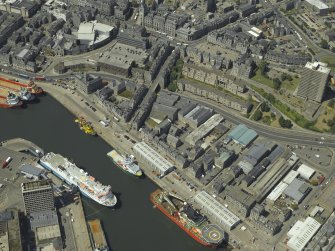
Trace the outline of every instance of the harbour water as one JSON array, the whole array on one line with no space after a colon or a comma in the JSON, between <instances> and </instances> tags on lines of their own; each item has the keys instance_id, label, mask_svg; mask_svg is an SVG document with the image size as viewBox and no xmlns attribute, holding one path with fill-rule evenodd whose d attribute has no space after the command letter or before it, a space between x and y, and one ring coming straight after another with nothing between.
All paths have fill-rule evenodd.
<instances>
[{"instance_id":1,"label":"harbour water","mask_svg":"<svg viewBox=\"0 0 335 251\"><path fill-rule=\"evenodd\" d=\"M0 109L0 141L17 137L24 138L33 142L48 152L53 151L71 159L80 167L86 170L104 184L111 184L113 191L117 196L120 202L116 210L103 207L90 200L84 199L85 212L88 219L101 218L110 247L114 251L199 251L212 250L198 244L158 210L153 208L148 196L157 188L148 178L140 179L126 174L114 166L106 154L112 148L99 137L92 137L83 133L74 122L75 117L49 95L40 98L39 103L29 105L23 109Z\"/></svg>"}]
</instances>

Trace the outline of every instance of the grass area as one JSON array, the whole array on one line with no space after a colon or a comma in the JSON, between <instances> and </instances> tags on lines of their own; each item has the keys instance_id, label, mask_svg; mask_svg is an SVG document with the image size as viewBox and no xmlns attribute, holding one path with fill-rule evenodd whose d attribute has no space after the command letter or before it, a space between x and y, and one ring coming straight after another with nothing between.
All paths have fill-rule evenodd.
<instances>
[{"instance_id":1,"label":"grass area","mask_svg":"<svg viewBox=\"0 0 335 251\"><path fill-rule=\"evenodd\" d=\"M184 64L183 60L179 59L176 62L175 66L173 66L170 76L170 83L168 85L168 90L174 92L177 90L177 83L178 79L182 78L182 72L183 64Z\"/></svg>"},{"instance_id":2,"label":"grass area","mask_svg":"<svg viewBox=\"0 0 335 251\"><path fill-rule=\"evenodd\" d=\"M273 80L261 74L261 70L259 69L258 69L255 74L256 75L252 77L252 81L253 80L274 89L275 87ZM281 87L281 88L293 91L296 89L300 81L300 80L299 76L297 79L296 77L289 74L292 78L292 81L286 80L282 82Z\"/></svg>"},{"instance_id":3,"label":"grass area","mask_svg":"<svg viewBox=\"0 0 335 251\"><path fill-rule=\"evenodd\" d=\"M261 73L261 71L262 70L258 69L255 74L256 75L252 77L252 80L256 81L260 83L270 87L273 88L274 88L274 86L273 81L265 76L264 77Z\"/></svg>"},{"instance_id":4,"label":"grass area","mask_svg":"<svg viewBox=\"0 0 335 251\"><path fill-rule=\"evenodd\" d=\"M265 98L275 107L281 112L298 125L304 128L311 130L320 132L321 130L315 127L315 122L307 120L305 117L294 110L290 109L290 107L286 105L279 100L278 100L271 94L269 94L262 89L253 86L253 89L256 91Z\"/></svg>"},{"instance_id":5,"label":"grass area","mask_svg":"<svg viewBox=\"0 0 335 251\"><path fill-rule=\"evenodd\" d=\"M130 99L133 97L133 93L131 91L127 90L123 91L122 93L118 94L120 96L125 98Z\"/></svg>"},{"instance_id":6,"label":"grass area","mask_svg":"<svg viewBox=\"0 0 335 251\"><path fill-rule=\"evenodd\" d=\"M335 57L331 56L323 56L325 57L321 57L320 60L322 62L323 62L327 63L329 68L331 68L332 71L335 71Z\"/></svg>"},{"instance_id":7,"label":"grass area","mask_svg":"<svg viewBox=\"0 0 335 251\"><path fill-rule=\"evenodd\" d=\"M293 91L298 87L300 80L299 76L297 79L295 76L292 76L292 81L286 80L282 82L281 88Z\"/></svg>"},{"instance_id":8,"label":"grass area","mask_svg":"<svg viewBox=\"0 0 335 251\"><path fill-rule=\"evenodd\" d=\"M333 108L328 107L326 103L323 104L324 108L324 111L319 117L316 122L315 127L316 127L324 131L327 131L331 128L327 125L327 121L335 117L335 109Z\"/></svg>"}]
</instances>

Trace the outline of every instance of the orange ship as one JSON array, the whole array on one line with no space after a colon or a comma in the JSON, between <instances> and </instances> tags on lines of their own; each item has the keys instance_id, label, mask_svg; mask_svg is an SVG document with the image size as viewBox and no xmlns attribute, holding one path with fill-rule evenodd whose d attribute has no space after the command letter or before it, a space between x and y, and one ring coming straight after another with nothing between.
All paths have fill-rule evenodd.
<instances>
[{"instance_id":1,"label":"orange ship","mask_svg":"<svg viewBox=\"0 0 335 251\"><path fill-rule=\"evenodd\" d=\"M181 228L190 236L199 243L205 246L215 248L221 244L225 238L225 233L218 225L214 224L210 224L206 217L200 214L197 210L193 209L190 205L171 195L165 191L158 189L150 195L150 199L153 204L163 213L168 217Z\"/></svg>"},{"instance_id":2,"label":"orange ship","mask_svg":"<svg viewBox=\"0 0 335 251\"><path fill-rule=\"evenodd\" d=\"M38 95L43 93L43 89L35 84L34 81L30 80L31 81L27 84L25 84L11 80L6 79L2 77L0 77L0 87L8 89L10 91L18 92L22 89L20 88L27 88L27 90L33 94L34 94Z\"/></svg>"}]
</instances>

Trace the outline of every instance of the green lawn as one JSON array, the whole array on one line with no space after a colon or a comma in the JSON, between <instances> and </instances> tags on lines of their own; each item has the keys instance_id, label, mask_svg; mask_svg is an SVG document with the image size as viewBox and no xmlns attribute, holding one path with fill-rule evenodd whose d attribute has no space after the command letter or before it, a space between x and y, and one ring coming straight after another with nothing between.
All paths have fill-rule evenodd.
<instances>
[{"instance_id":1,"label":"green lawn","mask_svg":"<svg viewBox=\"0 0 335 251\"><path fill-rule=\"evenodd\" d=\"M296 78L296 77L291 75L292 77L292 81L290 81L286 80L282 82L281 88L282 88L293 91L296 89L299 84L300 80L300 78Z\"/></svg>"},{"instance_id":2,"label":"green lawn","mask_svg":"<svg viewBox=\"0 0 335 251\"><path fill-rule=\"evenodd\" d=\"M127 90L123 91L122 93L118 94L120 96L125 98L130 99L133 97L133 93L131 91Z\"/></svg>"},{"instance_id":3,"label":"green lawn","mask_svg":"<svg viewBox=\"0 0 335 251\"><path fill-rule=\"evenodd\" d=\"M327 63L329 68L331 68L332 71L335 71L335 57L331 56L325 56L321 58L320 61L323 62Z\"/></svg>"},{"instance_id":4,"label":"green lawn","mask_svg":"<svg viewBox=\"0 0 335 251\"><path fill-rule=\"evenodd\" d=\"M272 88L274 88L274 85L272 80L262 75L260 70L259 68L256 72L255 76L251 78L253 79L252 80L256 81L260 83L268 86Z\"/></svg>"}]
</instances>

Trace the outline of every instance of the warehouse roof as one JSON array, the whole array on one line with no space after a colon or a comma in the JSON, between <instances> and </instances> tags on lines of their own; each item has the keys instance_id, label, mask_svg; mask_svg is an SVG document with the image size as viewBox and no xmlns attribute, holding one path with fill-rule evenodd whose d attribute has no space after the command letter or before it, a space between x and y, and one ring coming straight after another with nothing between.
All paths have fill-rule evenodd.
<instances>
[{"instance_id":1,"label":"warehouse roof","mask_svg":"<svg viewBox=\"0 0 335 251\"><path fill-rule=\"evenodd\" d=\"M285 190L284 193L295 201L295 202L300 203L303 198L304 198L308 191L308 185L303 181L298 179L294 179L288 186Z\"/></svg>"},{"instance_id":2,"label":"warehouse roof","mask_svg":"<svg viewBox=\"0 0 335 251\"><path fill-rule=\"evenodd\" d=\"M321 1L319 0L305 0L305 1L314 6L318 8L319 9L327 9L329 8L328 5L327 5Z\"/></svg>"},{"instance_id":3,"label":"warehouse roof","mask_svg":"<svg viewBox=\"0 0 335 251\"><path fill-rule=\"evenodd\" d=\"M34 176L38 176L42 174L43 172L43 170L39 168L26 164L25 164L20 167L20 171L25 173L30 174Z\"/></svg>"},{"instance_id":4,"label":"warehouse roof","mask_svg":"<svg viewBox=\"0 0 335 251\"><path fill-rule=\"evenodd\" d=\"M319 222L314 219L310 217L307 217L304 222L301 221L297 221L296 223L287 234L290 238L287 244L290 248L296 251L300 251L303 250L306 245L312 238L322 225Z\"/></svg>"},{"instance_id":5,"label":"warehouse roof","mask_svg":"<svg viewBox=\"0 0 335 251\"><path fill-rule=\"evenodd\" d=\"M139 142L134 145L134 151L138 152L140 154L145 157L146 160L148 161L163 173L165 173L175 166L172 164L164 158L148 145L144 142Z\"/></svg>"},{"instance_id":6,"label":"warehouse roof","mask_svg":"<svg viewBox=\"0 0 335 251\"><path fill-rule=\"evenodd\" d=\"M299 174L297 171L291 170L285 177L283 180L283 182L287 184L288 186Z\"/></svg>"},{"instance_id":7,"label":"warehouse roof","mask_svg":"<svg viewBox=\"0 0 335 251\"><path fill-rule=\"evenodd\" d=\"M289 185L283 182L280 182L271 192L267 197L268 200L275 201L277 200L288 186Z\"/></svg>"},{"instance_id":8,"label":"warehouse roof","mask_svg":"<svg viewBox=\"0 0 335 251\"><path fill-rule=\"evenodd\" d=\"M245 146L249 145L258 135L254 130L250 129L245 125L244 124L240 124L233 128L232 130L228 135L228 137L232 139L242 145Z\"/></svg>"},{"instance_id":9,"label":"warehouse roof","mask_svg":"<svg viewBox=\"0 0 335 251\"><path fill-rule=\"evenodd\" d=\"M242 145L246 146L250 144L258 135L254 130L250 129L248 129L238 140L238 142Z\"/></svg>"},{"instance_id":10,"label":"warehouse roof","mask_svg":"<svg viewBox=\"0 0 335 251\"><path fill-rule=\"evenodd\" d=\"M205 191L201 191L196 194L194 198L195 202L201 205L207 212L209 214L213 216L230 229L240 222L240 219L234 214L220 203L214 198L206 192Z\"/></svg>"},{"instance_id":11,"label":"warehouse roof","mask_svg":"<svg viewBox=\"0 0 335 251\"><path fill-rule=\"evenodd\" d=\"M229 134L228 136L233 139L237 139L243 135L248 129L246 125L242 124L240 124L238 125L232 129L232 130Z\"/></svg>"},{"instance_id":12,"label":"warehouse roof","mask_svg":"<svg viewBox=\"0 0 335 251\"><path fill-rule=\"evenodd\" d=\"M312 177L315 172L315 170L304 164L302 164L298 169L297 171L303 178L308 180Z\"/></svg>"}]
</instances>

